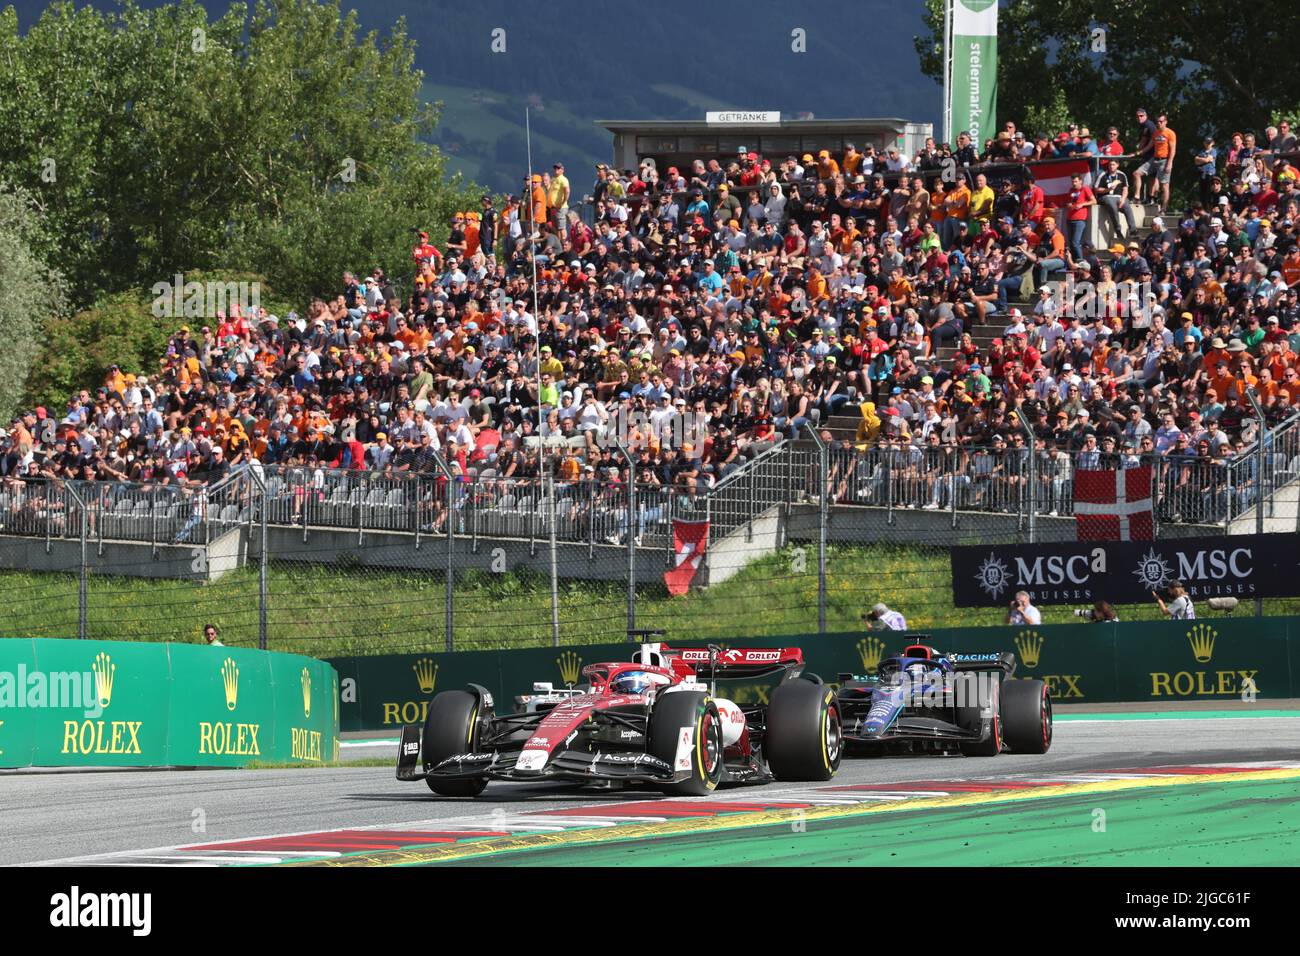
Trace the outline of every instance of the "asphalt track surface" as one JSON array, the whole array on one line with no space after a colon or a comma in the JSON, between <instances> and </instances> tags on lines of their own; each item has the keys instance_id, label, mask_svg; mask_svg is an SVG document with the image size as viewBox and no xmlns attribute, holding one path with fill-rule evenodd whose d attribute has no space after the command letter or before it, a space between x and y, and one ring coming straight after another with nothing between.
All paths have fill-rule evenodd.
<instances>
[{"instance_id":1,"label":"asphalt track surface","mask_svg":"<svg viewBox=\"0 0 1300 956\"><path fill-rule=\"evenodd\" d=\"M220 845L288 835L365 828L371 832L397 834L417 830L489 834L546 828L557 819L569 825L624 807L631 801L663 801L652 791L600 791L553 784L529 785L494 783L476 801L435 798L423 784L399 784L391 767L341 767L276 770L235 770L0 773L0 864L65 863L117 865L238 864L275 863L284 856L251 841L226 850ZM1300 716L1218 717L1113 720L1100 715L1057 721L1052 749L1044 756L846 758L831 785L837 788L923 781L1077 780L1091 772L1200 765L1271 766L1300 762ZM828 784L776 785L730 788L718 793L722 800L779 802L805 799ZM199 854L176 848L209 846ZM673 800L688 810L691 799Z\"/></svg>"}]
</instances>

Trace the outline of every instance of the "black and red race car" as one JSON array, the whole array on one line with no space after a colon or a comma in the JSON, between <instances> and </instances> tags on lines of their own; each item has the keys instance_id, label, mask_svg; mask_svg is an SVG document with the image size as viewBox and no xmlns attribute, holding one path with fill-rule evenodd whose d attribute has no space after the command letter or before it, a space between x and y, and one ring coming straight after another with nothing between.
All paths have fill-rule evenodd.
<instances>
[{"instance_id":1,"label":"black and red race car","mask_svg":"<svg viewBox=\"0 0 1300 956\"><path fill-rule=\"evenodd\" d=\"M424 725L403 726L396 778L405 781L424 780L433 792L447 796L477 796L491 780L532 781L549 779L658 788L675 795L707 795L721 784L828 780L836 774L842 754L841 711L833 689L814 675L803 673L804 659L800 648L725 649L715 646L676 649L661 643L643 643L628 662L596 663L582 668L580 685L557 691L548 684L534 684L535 694L519 698L515 713L498 714L491 694L480 685L438 693L430 703ZM764 705L743 707L717 694L718 679L761 679L781 677Z\"/></svg>"}]
</instances>

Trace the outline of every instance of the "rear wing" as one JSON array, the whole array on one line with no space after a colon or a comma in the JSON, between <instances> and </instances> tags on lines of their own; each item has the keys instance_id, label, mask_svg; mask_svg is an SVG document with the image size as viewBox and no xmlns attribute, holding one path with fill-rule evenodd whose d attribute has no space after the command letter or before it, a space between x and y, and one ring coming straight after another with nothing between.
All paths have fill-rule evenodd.
<instances>
[{"instance_id":1,"label":"rear wing","mask_svg":"<svg viewBox=\"0 0 1300 956\"><path fill-rule=\"evenodd\" d=\"M959 672L968 671L982 671L1001 670L1007 678L1014 675L1017 665L1015 654L1011 652L992 652L990 653L950 653L944 656L952 663L955 670Z\"/></svg>"},{"instance_id":2,"label":"rear wing","mask_svg":"<svg viewBox=\"0 0 1300 956\"><path fill-rule=\"evenodd\" d=\"M783 674L783 680L798 676L803 671L804 661L802 650L797 647L775 648L723 648L717 645L708 645L704 647L673 648L665 644L643 644L632 660L636 663L670 668L682 677L693 676L699 679L757 679Z\"/></svg>"}]
</instances>

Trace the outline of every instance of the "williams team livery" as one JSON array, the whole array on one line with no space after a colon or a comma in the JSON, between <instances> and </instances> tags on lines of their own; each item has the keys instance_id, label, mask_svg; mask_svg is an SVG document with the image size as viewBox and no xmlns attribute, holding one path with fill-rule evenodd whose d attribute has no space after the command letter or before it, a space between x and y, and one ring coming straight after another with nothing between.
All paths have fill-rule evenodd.
<instances>
[{"instance_id":1,"label":"williams team livery","mask_svg":"<svg viewBox=\"0 0 1300 956\"><path fill-rule=\"evenodd\" d=\"M845 742L856 751L875 753L934 753L955 752L971 756L994 756L1002 752L1042 754L1050 748L1052 736L1052 709L1045 682L1033 679L1014 679L1016 661L1014 653L942 654L920 642L907 646L902 653L882 660L873 676L841 675L837 701L841 709Z\"/></svg>"}]
</instances>

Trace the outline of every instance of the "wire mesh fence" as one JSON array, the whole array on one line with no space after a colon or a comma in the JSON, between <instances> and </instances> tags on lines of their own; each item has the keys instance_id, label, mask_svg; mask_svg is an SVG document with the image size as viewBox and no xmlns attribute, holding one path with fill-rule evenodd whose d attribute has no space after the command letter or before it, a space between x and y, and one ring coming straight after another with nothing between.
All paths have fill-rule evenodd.
<instances>
[{"instance_id":1,"label":"wire mesh fence","mask_svg":"<svg viewBox=\"0 0 1300 956\"><path fill-rule=\"evenodd\" d=\"M862 611L879 601L904 612L913 627L999 622L997 611L957 611L952 604L948 551L955 544L997 544L1074 539L1073 476L1079 467L1124 467L1133 462L1011 444L980 448L886 442L869 447L815 437L762 449L716 484L634 468L606 474L584 471L522 479L497 475L490 466L468 471L442 461L423 473L361 473L306 467L238 469L218 484L185 487L6 479L0 482L0 591L9 612L10 635L197 641L208 623L217 625L222 642L327 656L618 640L630 627L661 628L680 639L729 639L862 628ZM1157 536L1224 533L1236 527L1297 531L1300 431L1293 422L1227 461L1158 456L1137 461L1152 464ZM674 597L666 576L707 546L689 591ZM674 526L708 522L707 545L674 549Z\"/></svg>"}]
</instances>

